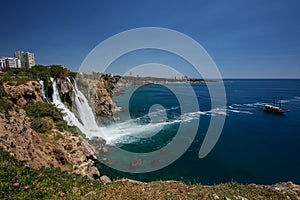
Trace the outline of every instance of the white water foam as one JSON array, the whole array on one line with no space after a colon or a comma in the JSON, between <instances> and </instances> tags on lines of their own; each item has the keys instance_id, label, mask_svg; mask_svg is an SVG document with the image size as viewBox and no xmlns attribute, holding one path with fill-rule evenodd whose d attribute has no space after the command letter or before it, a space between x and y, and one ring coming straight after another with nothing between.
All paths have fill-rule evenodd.
<instances>
[{"instance_id":1,"label":"white water foam","mask_svg":"<svg viewBox=\"0 0 300 200\"><path fill-rule=\"evenodd\" d=\"M42 88L42 94L44 99L46 99L46 95L44 94L46 94L44 86L44 81L43 80L39 80L39 82Z\"/></svg>"},{"instance_id":2,"label":"white water foam","mask_svg":"<svg viewBox=\"0 0 300 200\"><path fill-rule=\"evenodd\" d=\"M260 109L266 104L262 102L254 102L256 103L239 104L233 104L229 106L228 105L228 110L227 110L230 114L230 112L233 113L250 114L250 115L254 113L252 111L259 109Z\"/></svg>"}]
</instances>

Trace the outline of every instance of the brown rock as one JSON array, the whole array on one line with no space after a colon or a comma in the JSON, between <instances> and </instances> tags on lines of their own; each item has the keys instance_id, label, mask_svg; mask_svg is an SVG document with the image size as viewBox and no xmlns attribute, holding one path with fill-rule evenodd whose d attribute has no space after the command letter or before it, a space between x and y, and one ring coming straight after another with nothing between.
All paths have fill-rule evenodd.
<instances>
[{"instance_id":1,"label":"brown rock","mask_svg":"<svg viewBox=\"0 0 300 200\"><path fill-rule=\"evenodd\" d=\"M110 183L111 182L110 178L105 175L104 175L100 177L100 181L104 184Z\"/></svg>"},{"instance_id":2,"label":"brown rock","mask_svg":"<svg viewBox=\"0 0 300 200\"><path fill-rule=\"evenodd\" d=\"M103 146L101 150L103 154L104 152L105 154L109 152L108 148L105 146L104 147Z\"/></svg>"},{"instance_id":3,"label":"brown rock","mask_svg":"<svg viewBox=\"0 0 300 200\"><path fill-rule=\"evenodd\" d=\"M9 85L6 83L3 84L3 86L7 94L9 95L8 98L10 100L14 103L21 107L25 105L28 102L34 102L43 101L43 97L42 93L41 86L37 81L29 81L25 84L17 85Z\"/></svg>"}]
</instances>

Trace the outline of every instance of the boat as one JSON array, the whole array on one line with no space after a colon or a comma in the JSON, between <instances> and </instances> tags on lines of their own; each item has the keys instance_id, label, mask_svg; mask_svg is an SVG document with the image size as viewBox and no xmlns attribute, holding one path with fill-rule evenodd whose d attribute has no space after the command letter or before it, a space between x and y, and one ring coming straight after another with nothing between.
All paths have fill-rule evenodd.
<instances>
[{"instance_id":1,"label":"boat","mask_svg":"<svg viewBox=\"0 0 300 200\"><path fill-rule=\"evenodd\" d=\"M283 113L288 112L291 110L285 110L281 108L281 100L280 98L279 104L277 107L275 103L275 97L274 100L273 105L268 104L264 105L264 111L269 112L281 114L285 114Z\"/></svg>"},{"instance_id":2,"label":"boat","mask_svg":"<svg viewBox=\"0 0 300 200\"><path fill-rule=\"evenodd\" d=\"M264 110L268 112L278 113L282 114L288 111L286 110L284 110L277 106L273 106L273 105L266 104L265 106L264 104Z\"/></svg>"}]
</instances>

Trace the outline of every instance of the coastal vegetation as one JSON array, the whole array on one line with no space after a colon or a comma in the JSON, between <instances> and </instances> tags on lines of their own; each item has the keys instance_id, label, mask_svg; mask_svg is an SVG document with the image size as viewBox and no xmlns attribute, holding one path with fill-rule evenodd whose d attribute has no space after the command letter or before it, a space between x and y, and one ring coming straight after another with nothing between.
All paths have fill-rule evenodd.
<instances>
[{"instance_id":1,"label":"coastal vegetation","mask_svg":"<svg viewBox=\"0 0 300 200\"><path fill-rule=\"evenodd\" d=\"M63 172L58 168L49 167L33 168L26 164L26 162L21 162L12 157L0 148L0 199L91 199L180 199L218 199L222 200L249 199L266 199L279 200L288 199L295 200L299 198L299 193L287 189L283 190L273 189L277 187L262 186L253 184L244 185L233 182L224 183L219 185L209 186L194 184L192 185L174 181L157 181L146 183L128 180L118 180L104 185L98 181L89 179L89 178L75 174Z\"/></svg>"},{"instance_id":2,"label":"coastal vegetation","mask_svg":"<svg viewBox=\"0 0 300 200\"><path fill-rule=\"evenodd\" d=\"M1 148L0 149L0 199L56 199L60 198L71 199L77 199L92 191L94 192L102 189L103 185L98 181L89 179L90 178L71 173L63 172L58 168L51 167L49 168L44 167L38 168L33 168L26 164L26 162L21 162L12 157Z\"/></svg>"}]
</instances>

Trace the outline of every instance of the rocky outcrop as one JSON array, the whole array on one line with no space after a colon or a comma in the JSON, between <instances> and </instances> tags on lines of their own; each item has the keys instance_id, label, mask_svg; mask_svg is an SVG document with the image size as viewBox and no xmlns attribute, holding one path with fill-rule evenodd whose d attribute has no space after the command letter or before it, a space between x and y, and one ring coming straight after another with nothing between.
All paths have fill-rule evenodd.
<instances>
[{"instance_id":1,"label":"rocky outcrop","mask_svg":"<svg viewBox=\"0 0 300 200\"><path fill-rule=\"evenodd\" d=\"M100 174L96 166L97 161L94 147L88 143L77 134L75 134L62 130L53 129L43 134L35 132L31 127L31 121L28 116L27 118L26 111L22 108L26 103L43 101L43 98L41 90L41 85L35 81L31 81L27 83L19 86L9 85L4 83L3 87L8 95L7 99L13 102L13 109L10 109L7 114L0 112L0 147L1 147L19 160L28 161L29 164L34 167L49 166L58 167L65 171L68 171L88 176L90 178L99 178Z\"/></svg>"},{"instance_id":2,"label":"rocky outcrop","mask_svg":"<svg viewBox=\"0 0 300 200\"><path fill-rule=\"evenodd\" d=\"M83 79L83 81L87 87L87 98L89 99L91 106L96 114L96 115L101 116L112 117L116 112L120 111L120 108L116 106L112 99L113 89L113 88L115 84L114 79L106 80L102 78L99 79L101 80Z\"/></svg>"},{"instance_id":3,"label":"rocky outcrop","mask_svg":"<svg viewBox=\"0 0 300 200\"><path fill-rule=\"evenodd\" d=\"M111 182L110 178L104 175L105 176L102 176L100 177L100 181L104 184L110 183Z\"/></svg>"},{"instance_id":4,"label":"rocky outcrop","mask_svg":"<svg viewBox=\"0 0 300 200\"><path fill-rule=\"evenodd\" d=\"M23 106L28 102L32 102L32 103L40 101L43 101L42 89L40 84L36 81L29 81L25 84L17 85L12 84L10 85L6 83L3 84L3 86L7 94L9 94L8 99L12 101L15 104L22 107Z\"/></svg>"},{"instance_id":5,"label":"rocky outcrop","mask_svg":"<svg viewBox=\"0 0 300 200\"><path fill-rule=\"evenodd\" d=\"M285 193L294 194L295 196L299 196L300 194L300 185L294 183L290 181L286 182L282 182L274 184L275 185L265 186L267 187L277 191L281 191ZM298 199L300 199L299 197Z\"/></svg>"}]
</instances>

